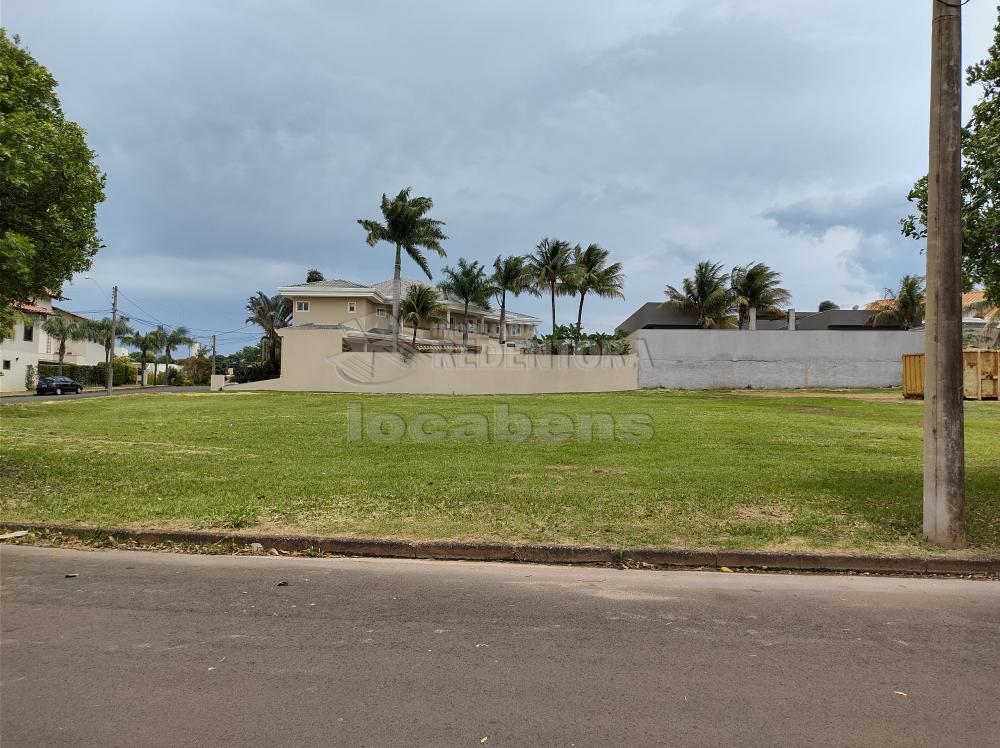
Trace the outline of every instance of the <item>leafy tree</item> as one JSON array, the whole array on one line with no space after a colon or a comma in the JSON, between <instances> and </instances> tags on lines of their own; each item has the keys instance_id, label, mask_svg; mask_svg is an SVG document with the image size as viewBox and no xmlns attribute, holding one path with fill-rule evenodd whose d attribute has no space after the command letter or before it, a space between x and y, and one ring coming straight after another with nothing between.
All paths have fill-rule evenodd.
<instances>
[{"instance_id":1,"label":"leafy tree","mask_svg":"<svg viewBox=\"0 0 1000 748\"><path fill-rule=\"evenodd\" d=\"M166 333L163 349L165 357L166 365L173 363L172 355L173 351L182 346L191 346L195 341L191 335L189 329L184 326L179 326Z\"/></svg>"},{"instance_id":2,"label":"leafy tree","mask_svg":"<svg viewBox=\"0 0 1000 748\"><path fill-rule=\"evenodd\" d=\"M443 304L438 293L434 288L421 284L416 284L411 286L401 303L400 311L401 321L408 322L414 326L412 344L415 348L418 328L423 327L429 328L447 317L447 306Z\"/></svg>"},{"instance_id":3,"label":"leafy tree","mask_svg":"<svg viewBox=\"0 0 1000 748\"><path fill-rule=\"evenodd\" d=\"M249 299L246 308L250 315L245 321L260 327L263 331L263 336L260 344L262 356L266 357L273 371L279 371L278 361L280 350L280 337L278 330L290 324L292 309L290 299L280 295L268 296L263 291L258 291L256 295Z\"/></svg>"},{"instance_id":4,"label":"leafy tree","mask_svg":"<svg viewBox=\"0 0 1000 748\"><path fill-rule=\"evenodd\" d=\"M733 312L735 298L727 283L729 276L722 269L722 264L704 261L697 264L693 278L684 278L681 291L672 286L667 286L668 303L679 310L696 316L698 326L704 328L718 328L735 327Z\"/></svg>"},{"instance_id":5,"label":"leafy tree","mask_svg":"<svg viewBox=\"0 0 1000 748\"><path fill-rule=\"evenodd\" d=\"M963 158L962 175L963 272L966 288L982 283L987 299L995 306L1000 306L1000 7L998 7L998 19L993 43L985 59L967 69L966 81L969 86L982 85L983 93L981 100L973 106L971 117L963 130L962 139ZM907 196L918 211L901 220L902 234L920 240L927 237L927 176L916 182Z\"/></svg>"},{"instance_id":6,"label":"leafy tree","mask_svg":"<svg viewBox=\"0 0 1000 748\"><path fill-rule=\"evenodd\" d=\"M101 244L96 227L96 205L104 200L104 176L94 163L95 155L86 144L84 129L65 118L55 91L56 81L20 44L18 37L11 37L0 27L0 207L0 332L9 336L13 326L12 301L26 302L50 292L57 293L72 274L88 269Z\"/></svg>"},{"instance_id":7,"label":"leafy tree","mask_svg":"<svg viewBox=\"0 0 1000 748\"><path fill-rule=\"evenodd\" d=\"M325 278L322 272L317 269L308 269L306 277L306 282L309 283L324 281Z\"/></svg>"},{"instance_id":8,"label":"leafy tree","mask_svg":"<svg viewBox=\"0 0 1000 748\"><path fill-rule=\"evenodd\" d=\"M158 338L154 331L145 334L134 331L132 333L122 337L122 343L128 347L135 348L138 352L138 358L140 365L140 374L139 381L140 387L145 386L145 374L150 354L155 353L158 349Z\"/></svg>"},{"instance_id":9,"label":"leafy tree","mask_svg":"<svg viewBox=\"0 0 1000 748\"><path fill-rule=\"evenodd\" d=\"M580 245L575 246L572 253L572 266L566 286L580 296L576 329L576 337L579 338L582 330L582 315L585 297L589 293L606 298L624 298L623 291L624 279L622 263L606 264L610 253L596 244L589 244L586 249L581 249Z\"/></svg>"},{"instance_id":10,"label":"leafy tree","mask_svg":"<svg viewBox=\"0 0 1000 748\"><path fill-rule=\"evenodd\" d=\"M494 272L490 277L490 282L500 309L499 330L499 344L504 347L506 340L506 298L508 293L518 296L522 292L531 288L531 276L527 266L527 259L522 256L511 256L505 257L498 256L493 263Z\"/></svg>"},{"instance_id":11,"label":"leafy tree","mask_svg":"<svg viewBox=\"0 0 1000 748\"><path fill-rule=\"evenodd\" d=\"M738 326L741 330L748 323L751 308L758 312L773 313L779 311L781 307L786 306L790 298L790 293L785 289L780 287L780 274L762 263L751 263L744 266L735 266L730 275L730 283L738 314Z\"/></svg>"},{"instance_id":12,"label":"leafy tree","mask_svg":"<svg viewBox=\"0 0 1000 748\"><path fill-rule=\"evenodd\" d=\"M468 332L469 328L468 311L470 304L489 310L489 297L495 292L493 288L483 266L477 261L468 262L465 258L459 258L457 269L447 266L442 270L445 280L439 283L439 287L446 295L462 301L464 305L463 346L468 347Z\"/></svg>"},{"instance_id":13,"label":"leafy tree","mask_svg":"<svg viewBox=\"0 0 1000 748\"><path fill-rule=\"evenodd\" d=\"M818 311L823 312L833 310L839 310L841 307L834 302L830 300L824 300L819 303L818 307Z\"/></svg>"},{"instance_id":14,"label":"leafy tree","mask_svg":"<svg viewBox=\"0 0 1000 748\"><path fill-rule=\"evenodd\" d=\"M421 248L436 252L441 258L447 255L441 243L448 238L442 231L443 222L426 216L433 206L432 198L420 196L410 197L411 188L402 189L392 201L383 193L380 208L385 223L367 219L357 220L367 233L366 241L372 248L382 240L395 246L392 317L394 349L399 350L399 318L401 299L401 258L403 250L423 271L429 279L433 277Z\"/></svg>"},{"instance_id":15,"label":"leafy tree","mask_svg":"<svg viewBox=\"0 0 1000 748\"><path fill-rule=\"evenodd\" d=\"M537 245L534 253L527 258L529 272L532 278L532 284L537 291L547 290L550 294L551 302L552 329L554 334L556 330L556 296L571 294L572 261L570 245L564 241L546 237Z\"/></svg>"},{"instance_id":16,"label":"leafy tree","mask_svg":"<svg viewBox=\"0 0 1000 748\"><path fill-rule=\"evenodd\" d=\"M89 320L84 326L86 340L100 344L104 347L105 355L105 365L110 366L112 361L114 342L133 335L134 331L128 325L129 319L126 315L122 315L116 319L114 339L111 330L112 326L111 318L107 317L100 320Z\"/></svg>"},{"instance_id":17,"label":"leafy tree","mask_svg":"<svg viewBox=\"0 0 1000 748\"><path fill-rule=\"evenodd\" d=\"M924 280L922 276L906 275L901 279L898 290L885 289L886 299L868 306L875 311L870 321L872 325L891 323L899 324L904 330L908 330L917 325L923 320L925 313L925 293Z\"/></svg>"},{"instance_id":18,"label":"leafy tree","mask_svg":"<svg viewBox=\"0 0 1000 748\"><path fill-rule=\"evenodd\" d=\"M62 376L66 349L67 340L86 340L86 330L84 325L61 314L54 314L49 316L43 321L41 326L45 333L58 342L59 375Z\"/></svg>"},{"instance_id":19,"label":"leafy tree","mask_svg":"<svg viewBox=\"0 0 1000 748\"><path fill-rule=\"evenodd\" d=\"M153 346L151 350L153 354L154 372L153 382L154 386L159 383L158 376L158 369L161 358L158 354L162 353L165 349L169 333L167 329L161 324L148 334L152 337L151 342Z\"/></svg>"}]
</instances>

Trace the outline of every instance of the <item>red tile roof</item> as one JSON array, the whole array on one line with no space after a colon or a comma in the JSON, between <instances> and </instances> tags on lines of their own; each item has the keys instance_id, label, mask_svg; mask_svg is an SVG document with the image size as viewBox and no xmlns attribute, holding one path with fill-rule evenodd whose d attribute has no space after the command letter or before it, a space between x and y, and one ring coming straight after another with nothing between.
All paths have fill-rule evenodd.
<instances>
[{"instance_id":1,"label":"red tile roof","mask_svg":"<svg viewBox=\"0 0 1000 748\"><path fill-rule=\"evenodd\" d=\"M52 310L31 303L11 302L13 308L23 312L47 315L53 314Z\"/></svg>"}]
</instances>

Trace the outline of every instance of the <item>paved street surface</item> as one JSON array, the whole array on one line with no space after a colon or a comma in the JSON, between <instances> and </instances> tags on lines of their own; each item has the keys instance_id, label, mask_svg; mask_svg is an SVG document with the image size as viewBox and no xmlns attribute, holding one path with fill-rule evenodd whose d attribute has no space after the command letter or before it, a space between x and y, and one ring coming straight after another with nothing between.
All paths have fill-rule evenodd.
<instances>
[{"instance_id":1,"label":"paved street surface","mask_svg":"<svg viewBox=\"0 0 1000 748\"><path fill-rule=\"evenodd\" d=\"M1000 728L1000 584L986 581L641 571L428 561L191 556L115 551L76 551L4 546L0 552L2 632L2 745L14 746L203 745L495 746L702 745L997 745Z\"/></svg>"},{"instance_id":2,"label":"paved street surface","mask_svg":"<svg viewBox=\"0 0 1000 748\"><path fill-rule=\"evenodd\" d=\"M0 404L10 404L40 402L50 400L72 400L106 396L106 389L86 390L78 394L50 395L16 395L0 397ZM150 386L142 388L134 387L113 390L113 396L141 394L157 394L175 392L185 393L210 391L208 386L192 386L186 387L161 385L154 387Z\"/></svg>"}]
</instances>

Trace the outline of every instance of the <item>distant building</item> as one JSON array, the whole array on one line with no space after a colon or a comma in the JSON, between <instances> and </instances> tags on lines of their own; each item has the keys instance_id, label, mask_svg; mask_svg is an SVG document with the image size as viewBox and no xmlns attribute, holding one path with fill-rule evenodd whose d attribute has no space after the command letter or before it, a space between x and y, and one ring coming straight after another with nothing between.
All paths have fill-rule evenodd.
<instances>
[{"instance_id":1,"label":"distant building","mask_svg":"<svg viewBox=\"0 0 1000 748\"><path fill-rule=\"evenodd\" d=\"M873 327L871 322L874 312L870 310L844 309L834 309L825 311L801 311L783 312L779 315L758 315L756 326L758 330L789 330L790 323L789 314L794 314L794 330L849 330L862 331L876 329L886 330L901 329L897 324L883 324ZM647 302L617 327L616 331L631 334L639 330L662 329L698 329L696 316L680 311L668 302Z\"/></svg>"}]
</instances>

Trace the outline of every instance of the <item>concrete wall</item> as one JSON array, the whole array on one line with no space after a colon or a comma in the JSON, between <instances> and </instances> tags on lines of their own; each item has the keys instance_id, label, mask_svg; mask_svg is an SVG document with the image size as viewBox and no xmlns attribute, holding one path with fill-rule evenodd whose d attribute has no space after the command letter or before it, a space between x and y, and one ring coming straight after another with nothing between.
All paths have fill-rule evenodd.
<instances>
[{"instance_id":1,"label":"concrete wall","mask_svg":"<svg viewBox=\"0 0 1000 748\"><path fill-rule=\"evenodd\" d=\"M864 387L900 386L902 382L901 356L905 353L924 352L923 332L865 330L855 331L640 330L632 335L633 349L639 360L638 385L643 388L709 389L720 388L747 388Z\"/></svg>"},{"instance_id":2,"label":"concrete wall","mask_svg":"<svg viewBox=\"0 0 1000 748\"><path fill-rule=\"evenodd\" d=\"M634 390L638 385L638 368L635 356L541 356L506 353L442 354L342 353L343 334L340 330L284 328L282 332L282 375L280 379L226 386L226 390L258 390L460 394L517 394L571 392L596 392Z\"/></svg>"}]
</instances>

